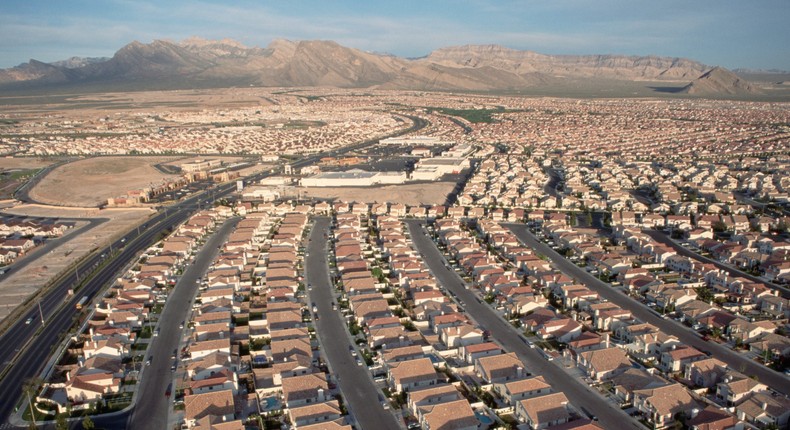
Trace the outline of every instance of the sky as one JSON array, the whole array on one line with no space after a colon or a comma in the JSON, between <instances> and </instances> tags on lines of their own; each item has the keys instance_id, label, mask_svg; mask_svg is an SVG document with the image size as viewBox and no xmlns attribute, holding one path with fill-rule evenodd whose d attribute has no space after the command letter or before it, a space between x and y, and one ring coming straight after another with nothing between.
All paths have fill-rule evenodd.
<instances>
[{"instance_id":1,"label":"sky","mask_svg":"<svg viewBox=\"0 0 790 430\"><path fill-rule=\"evenodd\" d=\"M145 43L158 39L178 41L193 36L209 39L231 38L249 46L266 47L273 39L308 40L333 40L347 47L407 57L419 57L445 46L472 44L492 44L549 54L605 54L654 55L690 58L712 66L790 70L790 0L545 0L541 1L495 0L361 0L357 1L305 0L152 1L144 0L3 0L0 15L0 68L12 67L32 59L49 62L73 57L111 57L118 49L135 40Z\"/></svg>"}]
</instances>

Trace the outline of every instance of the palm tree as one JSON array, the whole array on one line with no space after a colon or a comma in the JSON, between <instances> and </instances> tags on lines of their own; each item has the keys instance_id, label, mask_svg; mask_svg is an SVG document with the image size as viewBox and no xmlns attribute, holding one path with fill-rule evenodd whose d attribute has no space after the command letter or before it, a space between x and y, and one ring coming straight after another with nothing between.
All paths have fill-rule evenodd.
<instances>
[{"instance_id":1,"label":"palm tree","mask_svg":"<svg viewBox=\"0 0 790 430\"><path fill-rule=\"evenodd\" d=\"M39 378L35 377L27 379L23 385L23 393L26 394L31 418L29 428L33 429L37 429L35 410L32 402L31 395L35 396L37 392L43 381Z\"/></svg>"}]
</instances>

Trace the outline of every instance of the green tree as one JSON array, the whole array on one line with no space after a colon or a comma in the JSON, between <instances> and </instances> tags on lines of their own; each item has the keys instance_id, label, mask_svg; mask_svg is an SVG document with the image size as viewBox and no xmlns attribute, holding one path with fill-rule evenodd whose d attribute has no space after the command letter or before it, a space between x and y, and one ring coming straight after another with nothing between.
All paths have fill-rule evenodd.
<instances>
[{"instance_id":1,"label":"green tree","mask_svg":"<svg viewBox=\"0 0 790 430\"><path fill-rule=\"evenodd\" d=\"M90 416L86 415L83 420L82 423L82 427L86 430L92 430L96 427Z\"/></svg>"},{"instance_id":2,"label":"green tree","mask_svg":"<svg viewBox=\"0 0 790 430\"><path fill-rule=\"evenodd\" d=\"M714 232L723 232L727 230L727 225L722 221L717 221L713 223L712 224L712 228Z\"/></svg>"},{"instance_id":3,"label":"green tree","mask_svg":"<svg viewBox=\"0 0 790 430\"><path fill-rule=\"evenodd\" d=\"M68 421L65 413L61 413L56 416L56 421L55 426L56 430L68 430L69 428L69 423Z\"/></svg>"}]
</instances>

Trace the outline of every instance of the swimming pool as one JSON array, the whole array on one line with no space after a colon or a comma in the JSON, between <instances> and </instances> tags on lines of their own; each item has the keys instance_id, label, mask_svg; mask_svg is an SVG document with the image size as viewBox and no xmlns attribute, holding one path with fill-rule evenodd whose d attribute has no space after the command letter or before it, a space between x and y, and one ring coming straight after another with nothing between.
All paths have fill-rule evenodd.
<instances>
[{"instance_id":1,"label":"swimming pool","mask_svg":"<svg viewBox=\"0 0 790 430\"><path fill-rule=\"evenodd\" d=\"M492 418L485 414L477 411L475 411L475 415L480 422L485 425L489 425L493 424L494 420Z\"/></svg>"},{"instance_id":2,"label":"swimming pool","mask_svg":"<svg viewBox=\"0 0 790 430\"><path fill-rule=\"evenodd\" d=\"M268 411L278 409L280 408L280 402L279 398L275 396L276 397L268 397L263 399L262 406L264 411Z\"/></svg>"}]
</instances>

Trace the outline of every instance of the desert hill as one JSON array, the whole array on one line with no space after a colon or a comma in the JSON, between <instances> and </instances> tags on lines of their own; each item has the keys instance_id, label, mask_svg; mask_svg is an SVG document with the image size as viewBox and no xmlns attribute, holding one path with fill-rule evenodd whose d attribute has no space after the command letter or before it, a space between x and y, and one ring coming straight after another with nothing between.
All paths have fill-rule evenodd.
<instances>
[{"instance_id":1,"label":"desert hill","mask_svg":"<svg viewBox=\"0 0 790 430\"><path fill-rule=\"evenodd\" d=\"M756 94L760 91L753 85L730 71L720 67L715 67L699 77L683 88L683 92L694 95L714 95L725 94L729 95L750 94Z\"/></svg>"},{"instance_id":2,"label":"desert hill","mask_svg":"<svg viewBox=\"0 0 790 430\"><path fill-rule=\"evenodd\" d=\"M275 40L264 48L248 47L227 38L219 41L192 38L179 42L156 40L147 44L135 41L121 48L109 59L73 59L49 64L33 60L13 68L0 70L0 89L10 90L23 88L103 85L142 89L237 86L369 88L426 90L481 91L516 90L551 85L560 85L569 80L580 82L590 78L627 82L665 82L683 85L693 80L686 92L691 95L742 94L754 91L754 87L725 69L713 68L689 59L649 56L588 55L549 55L491 45L470 45L441 48L422 58L409 59L383 54L376 54L342 46L332 41L299 41Z\"/></svg>"}]
</instances>

